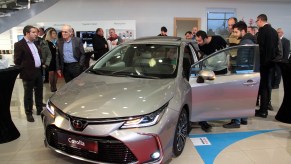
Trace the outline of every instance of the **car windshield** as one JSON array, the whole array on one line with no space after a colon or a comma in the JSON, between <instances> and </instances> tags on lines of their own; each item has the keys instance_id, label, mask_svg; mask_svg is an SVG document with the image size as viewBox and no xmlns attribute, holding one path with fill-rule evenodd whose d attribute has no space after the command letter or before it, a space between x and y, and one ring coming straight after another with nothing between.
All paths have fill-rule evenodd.
<instances>
[{"instance_id":1,"label":"car windshield","mask_svg":"<svg viewBox=\"0 0 291 164\"><path fill-rule=\"evenodd\" d=\"M172 78L176 77L178 65L178 61L179 47L170 45L146 44L128 44L126 45L122 45L117 47L108 53L101 59L92 66L89 70L89 72L102 75L113 76L127 76L137 78Z\"/></svg>"}]
</instances>

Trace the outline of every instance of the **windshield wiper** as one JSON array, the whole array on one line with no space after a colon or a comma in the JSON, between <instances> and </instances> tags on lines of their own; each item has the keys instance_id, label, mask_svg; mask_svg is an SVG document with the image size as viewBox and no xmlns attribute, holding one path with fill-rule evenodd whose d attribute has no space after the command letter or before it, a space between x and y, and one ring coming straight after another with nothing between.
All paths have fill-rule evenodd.
<instances>
[{"instance_id":1,"label":"windshield wiper","mask_svg":"<svg viewBox=\"0 0 291 164\"><path fill-rule=\"evenodd\" d=\"M89 72L93 72L92 73L100 75L104 75L105 74L104 71L91 69L90 68Z\"/></svg>"},{"instance_id":2,"label":"windshield wiper","mask_svg":"<svg viewBox=\"0 0 291 164\"><path fill-rule=\"evenodd\" d=\"M137 78L144 78L155 79L159 79L159 77L152 76L142 75L144 74L139 74L131 72L115 72L111 73L112 76L116 75L117 76L127 76Z\"/></svg>"},{"instance_id":3,"label":"windshield wiper","mask_svg":"<svg viewBox=\"0 0 291 164\"><path fill-rule=\"evenodd\" d=\"M144 78L155 79L159 79L159 77L154 76L150 76L139 74L128 74L128 76L138 78Z\"/></svg>"}]
</instances>

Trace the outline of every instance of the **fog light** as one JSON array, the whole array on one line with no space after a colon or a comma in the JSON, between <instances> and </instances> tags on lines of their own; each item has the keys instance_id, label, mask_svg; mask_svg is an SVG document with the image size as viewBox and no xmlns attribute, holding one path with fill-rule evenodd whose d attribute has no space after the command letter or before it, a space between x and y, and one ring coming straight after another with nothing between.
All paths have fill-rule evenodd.
<instances>
[{"instance_id":1,"label":"fog light","mask_svg":"<svg viewBox=\"0 0 291 164\"><path fill-rule=\"evenodd\" d=\"M152 154L151 157L152 159L156 159L160 158L160 152L156 152Z\"/></svg>"}]
</instances>

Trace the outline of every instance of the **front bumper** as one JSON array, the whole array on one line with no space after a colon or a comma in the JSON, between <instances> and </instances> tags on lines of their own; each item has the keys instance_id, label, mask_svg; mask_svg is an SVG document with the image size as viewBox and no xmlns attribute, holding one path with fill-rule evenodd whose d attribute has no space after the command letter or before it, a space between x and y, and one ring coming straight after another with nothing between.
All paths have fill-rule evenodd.
<instances>
[{"instance_id":1,"label":"front bumper","mask_svg":"<svg viewBox=\"0 0 291 164\"><path fill-rule=\"evenodd\" d=\"M142 132L138 131L139 128L128 130L130 129L125 129L119 130L120 123L116 123L101 125L88 125L82 132L76 131L70 127L71 125L69 120L62 119L62 123L55 122L58 120L54 118L46 111L44 111L42 116L45 129L45 142L48 147L61 154L77 159L93 163L160 163L163 159L163 153L162 144L158 135L152 133ZM82 141L88 141L96 143L98 151L93 151L89 149L74 145L68 143L64 141L60 142L60 136L65 136L72 138L78 138L75 140ZM157 158L152 156L155 153L159 153L160 156ZM69 139L66 137L65 141ZM96 130L99 129L99 132Z\"/></svg>"}]
</instances>

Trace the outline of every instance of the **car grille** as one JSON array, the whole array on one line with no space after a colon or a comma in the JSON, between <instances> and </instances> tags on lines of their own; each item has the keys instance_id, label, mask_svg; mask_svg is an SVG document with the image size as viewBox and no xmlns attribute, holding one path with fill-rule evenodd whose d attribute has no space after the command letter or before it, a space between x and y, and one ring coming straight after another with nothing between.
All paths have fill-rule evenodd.
<instances>
[{"instance_id":1,"label":"car grille","mask_svg":"<svg viewBox=\"0 0 291 164\"><path fill-rule=\"evenodd\" d=\"M62 151L68 153L66 154L74 155L87 159L95 161L110 163L133 163L137 162L137 159L127 146L120 141L112 137L95 138L95 137L82 136L78 135L78 137L82 137L88 139L99 142L98 143L98 153L93 153L89 151L75 148L61 144L59 144L57 139L57 134L61 132L61 133L70 135L71 136L75 136L74 134L60 129L52 125L51 125L47 127L46 132L46 138L49 145L54 148Z\"/></svg>"}]
</instances>

